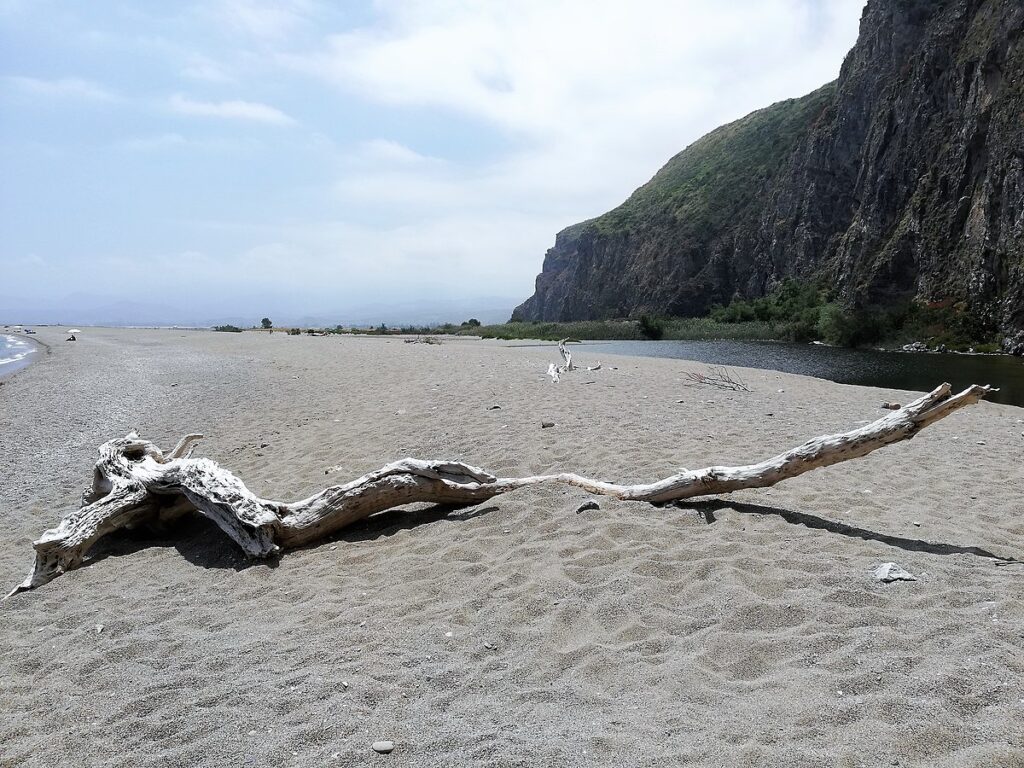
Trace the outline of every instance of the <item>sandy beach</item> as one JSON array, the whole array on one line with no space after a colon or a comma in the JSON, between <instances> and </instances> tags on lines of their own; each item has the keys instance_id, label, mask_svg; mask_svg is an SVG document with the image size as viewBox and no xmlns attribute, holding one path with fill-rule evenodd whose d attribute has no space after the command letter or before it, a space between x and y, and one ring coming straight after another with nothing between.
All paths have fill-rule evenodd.
<instances>
[{"instance_id":1,"label":"sandy beach","mask_svg":"<svg viewBox=\"0 0 1024 768\"><path fill-rule=\"evenodd\" d=\"M1024 564L998 561L1024 555L1024 409L982 402L955 414L905 443L777 485L666 509L598 497L599 509L576 513L586 493L559 486L528 488L461 511L409 508L379 515L324 543L286 554L274 563L248 563L215 526L196 519L171 538L141 532L102 544L93 564L0 604L0 766L55 766L1024 766ZM5 592L26 576L32 560L31 542L79 502L100 443L133 430L167 448L188 431L206 434L196 453L223 463L263 497L294 500L406 456L459 459L505 476L571 471L620 482L648 481L688 468L759 460L812 437L878 419L884 399L907 403L912 393L847 386L769 371L743 370L750 393L684 386L684 373L703 366L678 360L620 357L552 384L543 371L558 359L555 347L453 338L439 345L405 344L399 338L317 337L174 330L85 329L72 345L59 329L41 328L37 337L52 349L0 383L0 586ZM871 570L891 560L917 575L915 582L878 583ZM372 752L371 743L386 739L396 746L388 756ZM574 350L579 364L592 365L584 346Z\"/></svg>"}]
</instances>

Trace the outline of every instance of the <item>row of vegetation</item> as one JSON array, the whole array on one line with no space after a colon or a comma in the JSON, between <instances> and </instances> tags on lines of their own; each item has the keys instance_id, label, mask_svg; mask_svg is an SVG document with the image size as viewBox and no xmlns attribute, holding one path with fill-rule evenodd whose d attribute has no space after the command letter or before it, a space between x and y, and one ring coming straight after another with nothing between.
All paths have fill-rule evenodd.
<instances>
[{"instance_id":1,"label":"row of vegetation","mask_svg":"<svg viewBox=\"0 0 1024 768\"><path fill-rule=\"evenodd\" d=\"M761 340L818 341L837 346L853 347L882 345L893 346L921 340L930 347L960 351L995 352L998 348L995 324L973 313L964 304L934 307L911 302L897 308L849 310L832 299L827 288L795 281L787 281L768 296L751 300L734 300L728 305L714 307L706 318L660 318L643 316L636 320L587 321L563 323L523 322L478 327L468 332L487 337L510 339L556 339L568 337L584 339ZM431 331L437 333L467 333L466 328L449 327Z\"/></svg>"},{"instance_id":2,"label":"row of vegetation","mask_svg":"<svg viewBox=\"0 0 1024 768\"><path fill-rule=\"evenodd\" d=\"M362 335L470 335L509 340L526 339L555 340L563 338L614 340L712 340L716 339L814 341L845 347L899 345L920 340L930 347L961 351L994 352L998 350L995 324L970 312L964 304L932 307L913 302L892 309L850 310L835 302L828 290L817 285L787 281L768 296L751 300L736 299L727 305L714 307L708 317L692 318L642 316L638 319L561 322L514 322L484 326L475 317L460 324L390 327L384 324L374 327L290 328L280 330L291 335L357 334ZM217 331L242 332L241 328L231 325L215 327ZM264 317L259 328L273 331L273 323Z\"/></svg>"},{"instance_id":3,"label":"row of vegetation","mask_svg":"<svg viewBox=\"0 0 1024 768\"><path fill-rule=\"evenodd\" d=\"M891 346L920 341L933 348L946 348L952 350L993 352L998 350L996 325L991 319L972 312L964 303L934 306L911 302L889 308L848 309L833 300L828 290L812 284L785 281L774 293L755 300L734 300L728 306L712 308L710 319L739 326L766 322L772 330L772 338L801 342L820 341L838 346L853 347L881 345Z\"/></svg>"}]
</instances>

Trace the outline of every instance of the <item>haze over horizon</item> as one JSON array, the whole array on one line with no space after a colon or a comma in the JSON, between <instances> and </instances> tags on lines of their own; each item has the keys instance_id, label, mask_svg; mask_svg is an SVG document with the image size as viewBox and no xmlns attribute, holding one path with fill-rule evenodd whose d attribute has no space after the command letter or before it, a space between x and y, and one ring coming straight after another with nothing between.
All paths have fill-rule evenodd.
<instances>
[{"instance_id":1,"label":"haze over horizon","mask_svg":"<svg viewBox=\"0 0 1024 768\"><path fill-rule=\"evenodd\" d=\"M0 208L0 322L96 322L204 324L215 320L376 322L459 321L473 313L490 322L527 297L557 230L615 207L681 149L711 129L771 103L801 95L834 78L855 37L864 0L763 0L611 3L576 0L506 4L382 0L334 6L313 0L270 3L236 0L175 5L113 3L87 7L68 2L0 0L0 151L4 178Z\"/></svg>"}]
</instances>

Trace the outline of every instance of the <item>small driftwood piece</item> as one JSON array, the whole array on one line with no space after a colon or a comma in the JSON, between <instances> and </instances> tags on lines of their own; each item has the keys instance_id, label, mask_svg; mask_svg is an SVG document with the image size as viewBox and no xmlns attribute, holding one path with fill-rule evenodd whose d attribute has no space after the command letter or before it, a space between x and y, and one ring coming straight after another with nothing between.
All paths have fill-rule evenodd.
<instances>
[{"instance_id":1,"label":"small driftwood piece","mask_svg":"<svg viewBox=\"0 0 1024 768\"><path fill-rule=\"evenodd\" d=\"M737 373L724 366L710 366L707 373L691 372L686 372L685 375L688 381L687 386L708 386L720 389L734 391L750 392L751 390Z\"/></svg>"},{"instance_id":2,"label":"small driftwood piece","mask_svg":"<svg viewBox=\"0 0 1024 768\"><path fill-rule=\"evenodd\" d=\"M147 525L163 530L184 514L195 511L213 521L250 558L268 558L283 550L320 540L350 524L381 511L416 502L463 505L480 502L517 489L548 482L564 483L595 494L659 504L693 497L721 494L747 488L766 487L811 470L860 457L887 445L912 438L917 432L960 408L978 402L994 389L975 385L954 396L947 384L867 425L848 432L814 438L797 447L756 464L685 470L652 484L620 485L569 473L500 479L484 470L457 462L402 459L341 486L334 486L300 501L286 502L257 498L238 477L208 458L193 459L190 454L201 435L186 435L169 454L133 433L103 444L81 507L67 514L56 528L47 531L34 543L35 563L29 576L9 594L34 589L81 565L98 539L117 530Z\"/></svg>"},{"instance_id":3,"label":"small driftwood piece","mask_svg":"<svg viewBox=\"0 0 1024 768\"><path fill-rule=\"evenodd\" d=\"M563 361L562 366L557 366L553 363L548 365L547 375L551 377L552 383L558 383L562 373L578 370L578 366L573 363L571 353L565 345L569 342L578 340L566 338L558 341L558 349ZM596 366L588 366L586 371L597 371L601 369L601 364L599 361Z\"/></svg>"},{"instance_id":4,"label":"small driftwood piece","mask_svg":"<svg viewBox=\"0 0 1024 768\"><path fill-rule=\"evenodd\" d=\"M559 352L564 361L564 365L562 367L562 372L568 372L576 369L572 362L572 356L565 344L571 340L567 338L559 341L558 346Z\"/></svg>"}]
</instances>

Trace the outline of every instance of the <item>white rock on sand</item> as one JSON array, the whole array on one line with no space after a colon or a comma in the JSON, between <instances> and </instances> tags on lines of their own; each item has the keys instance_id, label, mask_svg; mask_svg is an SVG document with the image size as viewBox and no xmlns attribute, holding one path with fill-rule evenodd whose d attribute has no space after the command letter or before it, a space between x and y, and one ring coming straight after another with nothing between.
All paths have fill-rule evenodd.
<instances>
[{"instance_id":1,"label":"white rock on sand","mask_svg":"<svg viewBox=\"0 0 1024 768\"><path fill-rule=\"evenodd\" d=\"M367 746L385 736L402 746L385 759L398 765L822 765L983 766L1024 764L1024 607L1021 565L995 566L992 555L1024 558L1022 514L1024 441L1005 437L1021 410L986 402L955 414L906 443L763 490L689 504L693 511L601 499L600 509L574 514L587 496L562 487L528 489L464 510L404 510L360 525L331 542L286 554L277 564L248 566L213 527L193 522L171 539L141 533L113 541L93 564L0 605L0 765L367 765ZM65 346L51 328L39 332L54 350L5 381L0 398L0 511L0 586L10 587L26 576L33 539L77 503L100 443L134 429L168 447L191 430L208 434L196 452L226 464L265 498L300 498L323 487L325 467L344 466L339 483L405 455L462 459L508 476L573 469L621 482L651 479L688 467L747 462L877 416L880 400L906 402L912 393L843 386L771 372L743 370L751 393L719 393L693 407L677 404L683 360L609 358L600 372L564 374L556 387L540 375L557 350L465 340L406 345L390 339L94 329ZM864 579L874 565L892 560L929 574L910 589L882 588ZM580 366L593 363L585 346L573 350Z\"/></svg>"},{"instance_id":2,"label":"white rock on sand","mask_svg":"<svg viewBox=\"0 0 1024 768\"><path fill-rule=\"evenodd\" d=\"M888 562L882 564L875 569L873 573L875 579L887 583L898 581L917 581L915 576L894 562Z\"/></svg>"}]
</instances>

